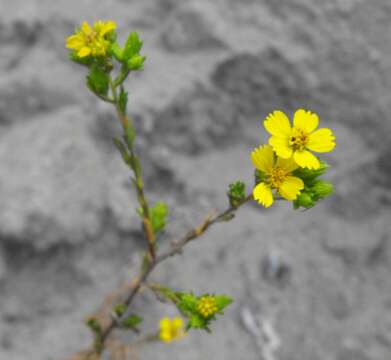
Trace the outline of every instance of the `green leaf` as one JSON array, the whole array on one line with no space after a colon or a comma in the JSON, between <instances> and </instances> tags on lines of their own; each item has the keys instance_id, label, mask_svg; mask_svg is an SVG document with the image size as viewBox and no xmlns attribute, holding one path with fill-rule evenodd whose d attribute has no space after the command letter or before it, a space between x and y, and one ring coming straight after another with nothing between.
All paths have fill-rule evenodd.
<instances>
[{"instance_id":1,"label":"green leaf","mask_svg":"<svg viewBox=\"0 0 391 360\"><path fill-rule=\"evenodd\" d=\"M167 222L167 217L169 212L168 209L167 205L163 202L157 202L154 206L154 207L150 209L150 214L152 227L155 234L165 229Z\"/></svg>"},{"instance_id":2,"label":"green leaf","mask_svg":"<svg viewBox=\"0 0 391 360\"><path fill-rule=\"evenodd\" d=\"M133 57L136 55L139 55L139 53L142 47L143 43L140 39L138 34L137 32L133 32L131 33L130 33L126 42L123 54L123 60L127 62Z\"/></svg>"},{"instance_id":3,"label":"green leaf","mask_svg":"<svg viewBox=\"0 0 391 360\"><path fill-rule=\"evenodd\" d=\"M121 85L120 91L118 103L121 113L125 115L127 111L128 93L128 91L127 93Z\"/></svg>"},{"instance_id":4,"label":"green leaf","mask_svg":"<svg viewBox=\"0 0 391 360\"><path fill-rule=\"evenodd\" d=\"M221 311L233 302L233 299L225 295L219 295L214 297L215 299L217 308Z\"/></svg>"},{"instance_id":5,"label":"green leaf","mask_svg":"<svg viewBox=\"0 0 391 360\"><path fill-rule=\"evenodd\" d=\"M197 304L198 302L197 297L190 293L178 293L178 295L180 299L179 303L177 305L180 310L185 313L190 314L198 314L197 311Z\"/></svg>"},{"instance_id":6,"label":"green leaf","mask_svg":"<svg viewBox=\"0 0 391 360\"><path fill-rule=\"evenodd\" d=\"M123 61L123 57L124 51L119 45L117 42L114 42L111 47L111 52L115 59L121 62Z\"/></svg>"},{"instance_id":7,"label":"green leaf","mask_svg":"<svg viewBox=\"0 0 391 360\"><path fill-rule=\"evenodd\" d=\"M142 322L143 320L141 317L135 314L132 314L122 321L121 325L126 328L134 328Z\"/></svg>"},{"instance_id":8,"label":"green leaf","mask_svg":"<svg viewBox=\"0 0 391 360\"><path fill-rule=\"evenodd\" d=\"M151 222L152 227L155 234L156 234L165 229L167 222L167 217L169 213L166 203L161 201L162 202L157 202L154 206L149 209L149 214ZM138 207L137 212L142 219L144 215L143 209Z\"/></svg>"},{"instance_id":9,"label":"green leaf","mask_svg":"<svg viewBox=\"0 0 391 360\"><path fill-rule=\"evenodd\" d=\"M89 74L87 76L87 86L88 86L90 90L99 95L107 95L109 87L109 77L108 73L107 73L98 66L94 64L90 68Z\"/></svg>"},{"instance_id":10,"label":"green leaf","mask_svg":"<svg viewBox=\"0 0 391 360\"><path fill-rule=\"evenodd\" d=\"M230 184L229 187L227 194L229 199L230 204L232 207L236 207L240 205L240 204L246 197L246 185L245 183L240 181L236 181L236 182Z\"/></svg>"},{"instance_id":11,"label":"green leaf","mask_svg":"<svg viewBox=\"0 0 391 360\"><path fill-rule=\"evenodd\" d=\"M192 329L190 328L197 329L205 329L207 326L207 321L203 318L197 314L192 314L187 325L187 330Z\"/></svg>"},{"instance_id":12,"label":"green leaf","mask_svg":"<svg viewBox=\"0 0 391 360\"><path fill-rule=\"evenodd\" d=\"M113 309L114 313L119 317L120 317L126 312L126 308L127 309L125 304L117 304Z\"/></svg>"},{"instance_id":13,"label":"green leaf","mask_svg":"<svg viewBox=\"0 0 391 360\"><path fill-rule=\"evenodd\" d=\"M92 331L94 333L97 335L100 335L102 331L101 326L97 319L93 318L89 318L86 322L86 324Z\"/></svg>"},{"instance_id":14,"label":"green leaf","mask_svg":"<svg viewBox=\"0 0 391 360\"><path fill-rule=\"evenodd\" d=\"M90 66L92 63L92 58L89 56L81 58L78 56L76 51L72 51L70 52L69 53L69 58L73 61L81 65L88 66Z\"/></svg>"},{"instance_id":15,"label":"green leaf","mask_svg":"<svg viewBox=\"0 0 391 360\"><path fill-rule=\"evenodd\" d=\"M263 172L257 169L256 169L254 173L255 180L255 184L258 184L264 181L266 177L266 174Z\"/></svg>"},{"instance_id":16,"label":"green leaf","mask_svg":"<svg viewBox=\"0 0 391 360\"><path fill-rule=\"evenodd\" d=\"M320 164L320 168L315 170L306 168L299 168L293 172L294 175L302 179L306 184L310 184L314 182L316 178L324 174L325 172L329 167L329 165L325 162L321 161Z\"/></svg>"},{"instance_id":17,"label":"green leaf","mask_svg":"<svg viewBox=\"0 0 391 360\"><path fill-rule=\"evenodd\" d=\"M126 147L121 140L117 138L113 138L113 140L114 144L120 153L122 157L124 162L129 166L133 165L132 164L132 159L129 153L128 152Z\"/></svg>"},{"instance_id":18,"label":"green leaf","mask_svg":"<svg viewBox=\"0 0 391 360\"><path fill-rule=\"evenodd\" d=\"M139 55L135 55L130 58L127 63L129 69L134 71L141 70L143 67L146 57L144 56Z\"/></svg>"}]
</instances>

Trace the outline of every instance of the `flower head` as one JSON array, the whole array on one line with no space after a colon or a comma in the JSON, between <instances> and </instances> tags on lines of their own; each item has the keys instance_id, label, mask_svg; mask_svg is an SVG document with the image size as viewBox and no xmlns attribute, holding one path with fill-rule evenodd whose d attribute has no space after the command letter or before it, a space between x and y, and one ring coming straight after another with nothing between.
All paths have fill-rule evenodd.
<instances>
[{"instance_id":1,"label":"flower head","mask_svg":"<svg viewBox=\"0 0 391 360\"><path fill-rule=\"evenodd\" d=\"M172 319L168 318L169 317L165 317L160 320L159 326L160 328L159 334L159 338L164 342L169 343L175 340L182 338L186 334L183 328L183 321L180 317L176 317Z\"/></svg>"},{"instance_id":2,"label":"flower head","mask_svg":"<svg viewBox=\"0 0 391 360\"><path fill-rule=\"evenodd\" d=\"M85 20L78 31L66 39L66 47L75 51L76 55L80 58L84 58L88 56L106 56L111 46L110 36L117 26L115 22L111 21L96 21L92 27Z\"/></svg>"},{"instance_id":3,"label":"flower head","mask_svg":"<svg viewBox=\"0 0 391 360\"><path fill-rule=\"evenodd\" d=\"M218 309L215 298L211 296L204 296L199 299L197 306L197 311L205 318L207 318L213 315L218 312Z\"/></svg>"},{"instance_id":4,"label":"flower head","mask_svg":"<svg viewBox=\"0 0 391 360\"><path fill-rule=\"evenodd\" d=\"M302 179L292 175L292 172L298 168L298 165L294 162L292 158L286 159L278 157L277 160L271 146L269 145L264 145L255 149L251 154L251 159L255 168L264 174L264 180L255 186L253 190L253 198L265 207L270 207L274 201L273 190L274 190L285 199L290 201L295 200L300 192L305 187Z\"/></svg>"},{"instance_id":5,"label":"flower head","mask_svg":"<svg viewBox=\"0 0 391 360\"><path fill-rule=\"evenodd\" d=\"M320 165L319 159L308 150L320 153L329 152L333 150L335 146L335 137L330 129L326 128L315 130L318 126L319 120L318 115L309 111L300 109L295 112L293 119L293 127L291 127L288 117L282 111L275 111L269 115L264 121L264 125L267 131L272 135L268 142L279 157L286 159L293 157L294 161L301 167L313 169L318 169Z\"/></svg>"}]
</instances>

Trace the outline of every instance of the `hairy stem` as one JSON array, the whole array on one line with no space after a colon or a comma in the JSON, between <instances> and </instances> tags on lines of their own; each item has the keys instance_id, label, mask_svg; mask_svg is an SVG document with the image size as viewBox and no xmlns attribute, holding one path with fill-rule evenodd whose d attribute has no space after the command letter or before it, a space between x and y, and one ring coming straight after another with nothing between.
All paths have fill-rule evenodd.
<instances>
[{"instance_id":1,"label":"hairy stem","mask_svg":"<svg viewBox=\"0 0 391 360\"><path fill-rule=\"evenodd\" d=\"M133 144L128 142L128 147L130 154L131 158L130 165L133 171L135 177L134 182L136 189L138 201L142 209L143 221L143 225L144 231L148 244L148 254L153 261L156 257L155 242L155 235L152 226L150 215L148 202L145 195L144 190L144 186L142 178L142 174L141 165L139 160L135 153ZM111 90L117 115L122 125L125 135L129 126L133 126L130 119L122 112L119 104L119 100L117 95L116 86L111 80L110 82Z\"/></svg>"}]
</instances>

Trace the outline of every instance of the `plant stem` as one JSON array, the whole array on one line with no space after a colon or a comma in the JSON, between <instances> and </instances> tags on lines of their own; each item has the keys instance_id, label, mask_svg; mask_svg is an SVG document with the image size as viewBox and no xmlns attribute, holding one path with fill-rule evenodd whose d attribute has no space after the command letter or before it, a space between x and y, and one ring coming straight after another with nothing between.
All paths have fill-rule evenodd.
<instances>
[{"instance_id":1,"label":"plant stem","mask_svg":"<svg viewBox=\"0 0 391 360\"><path fill-rule=\"evenodd\" d=\"M130 291L127 295L123 303L127 308L130 306L143 284L145 284L148 277L156 267L159 264L171 257L181 253L183 249L188 243L204 234L206 230L214 224L232 219L232 215L243 205L252 199L252 195L249 195L235 207L230 207L224 211L206 217L203 222L196 227L189 231L177 241L172 241L170 248L150 262L148 262L146 267L142 269L140 274L136 279ZM118 322L111 318L110 319L110 323L102 331L101 338L103 345L112 332L117 326Z\"/></svg>"},{"instance_id":2,"label":"plant stem","mask_svg":"<svg viewBox=\"0 0 391 360\"><path fill-rule=\"evenodd\" d=\"M144 232L148 243L148 255L150 256L151 260L155 260L156 256L155 243L155 235L152 226L150 215L148 202L145 195L144 191L144 187L142 178L142 174L141 165L139 160L135 153L133 143L127 143L131 158L130 165L133 171L135 179L134 180L135 185L138 199L138 201L142 209L143 223ZM133 125L127 115L122 112L120 107L116 89L116 85L110 79L110 85L114 102L114 105L116 109L117 115L122 125L124 132L125 138L128 127Z\"/></svg>"}]
</instances>

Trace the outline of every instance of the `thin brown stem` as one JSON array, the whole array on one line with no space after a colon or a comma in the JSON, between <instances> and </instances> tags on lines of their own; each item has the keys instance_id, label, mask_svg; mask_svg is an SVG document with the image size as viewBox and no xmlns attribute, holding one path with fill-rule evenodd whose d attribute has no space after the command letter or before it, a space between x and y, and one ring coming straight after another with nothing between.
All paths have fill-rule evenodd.
<instances>
[{"instance_id":1,"label":"thin brown stem","mask_svg":"<svg viewBox=\"0 0 391 360\"><path fill-rule=\"evenodd\" d=\"M201 236L213 225L219 222L230 220L238 209L247 202L252 199L252 195L249 195L240 203L235 207L230 207L223 211L206 217L203 222L196 227L189 231L177 241L171 241L171 247L153 260L149 261L140 274L136 279L133 284L123 303L128 308L150 275L157 265L163 262L169 258L178 254L182 253L184 247L190 242ZM109 323L102 331L101 339L103 346L120 321L116 321L111 318Z\"/></svg>"}]
</instances>

